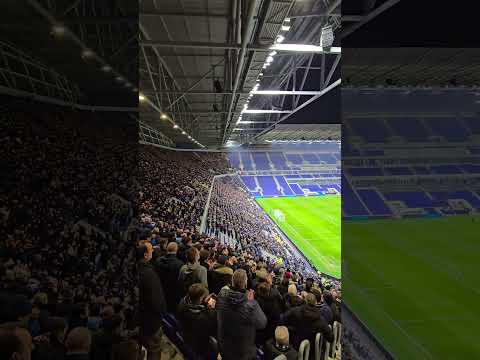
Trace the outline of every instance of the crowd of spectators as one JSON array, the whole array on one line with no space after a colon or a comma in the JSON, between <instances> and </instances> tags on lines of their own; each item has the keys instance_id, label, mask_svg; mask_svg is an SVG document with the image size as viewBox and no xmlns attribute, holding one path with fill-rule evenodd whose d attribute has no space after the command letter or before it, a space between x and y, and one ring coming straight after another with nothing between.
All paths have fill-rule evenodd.
<instances>
[{"instance_id":1,"label":"crowd of spectators","mask_svg":"<svg viewBox=\"0 0 480 360\"><path fill-rule=\"evenodd\" d=\"M19 356L31 352L32 359L136 359L139 345L134 341L137 331L136 308L137 300L135 260L135 242L127 230L134 212L129 200L134 194L135 163L136 129L134 122L118 117L114 119L88 113L30 106L0 114L0 156L2 161L0 207L0 357L6 360L14 352L19 360L30 358Z\"/></svg>"},{"instance_id":2,"label":"crowd of spectators","mask_svg":"<svg viewBox=\"0 0 480 360\"><path fill-rule=\"evenodd\" d=\"M234 177L221 177L215 182L210 204L207 233L200 233L201 220L214 175L230 172L224 154L206 154L165 151L146 147L140 156L141 174L148 179L142 185L139 257L148 271L141 282L140 299L153 288L162 287L163 300L152 303L145 299L146 314L160 313L170 319L170 325L158 323L154 330L150 327L151 319L146 319L145 328L147 335L145 341L153 352L158 351L161 332L173 327L182 334L184 353L204 359L210 358L212 350L211 337L215 338L222 359L254 359L258 349L263 349L266 358L283 353L296 354L302 340L309 339L313 345L315 334L320 331L328 341L333 341L332 324L340 319L340 287L338 282L319 278L293 249L285 250L286 246L271 234L274 230L269 220L251 200ZM219 240L220 231L234 239L234 244ZM158 304L164 303L163 310ZM275 261L281 257L283 262ZM152 269L157 276L152 276Z\"/></svg>"}]
</instances>

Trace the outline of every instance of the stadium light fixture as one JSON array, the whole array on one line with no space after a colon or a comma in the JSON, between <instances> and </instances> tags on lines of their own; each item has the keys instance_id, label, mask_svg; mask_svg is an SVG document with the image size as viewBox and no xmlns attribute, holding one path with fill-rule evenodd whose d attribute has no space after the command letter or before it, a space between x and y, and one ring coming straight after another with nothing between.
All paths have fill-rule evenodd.
<instances>
[{"instance_id":1,"label":"stadium light fixture","mask_svg":"<svg viewBox=\"0 0 480 360\"><path fill-rule=\"evenodd\" d=\"M167 115L163 113L162 115L161 113L161 117L160 115L161 119L167 119Z\"/></svg>"},{"instance_id":2,"label":"stadium light fixture","mask_svg":"<svg viewBox=\"0 0 480 360\"><path fill-rule=\"evenodd\" d=\"M285 39L286 38L282 35L278 35L280 36L277 36L276 41L276 43L282 43Z\"/></svg>"},{"instance_id":3,"label":"stadium light fixture","mask_svg":"<svg viewBox=\"0 0 480 360\"><path fill-rule=\"evenodd\" d=\"M89 50L88 48L83 50L81 55L83 59L84 58L89 59L93 57L94 56L94 52L90 49Z\"/></svg>"},{"instance_id":4,"label":"stadium light fixture","mask_svg":"<svg viewBox=\"0 0 480 360\"><path fill-rule=\"evenodd\" d=\"M128 82L123 85L128 88L133 86L132 85L130 82Z\"/></svg>"},{"instance_id":5,"label":"stadium light fixture","mask_svg":"<svg viewBox=\"0 0 480 360\"><path fill-rule=\"evenodd\" d=\"M291 19L288 17L284 19L284 22L289 23L290 23Z\"/></svg>"},{"instance_id":6,"label":"stadium light fixture","mask_svg":"<svg viewBox=\"0 0 480 360\"><path fill-rule=\"evenodd\" d=\"M267 67L267 66L265 63L262 67L262 69L266 69Z\"/></svg>"},{"instance_id":7,"label":"stadium light fixture","mask_svg":"<svg viewBox=\"0 0 480 360\"><path fill-rule=\"evenodd\" d=\"M134 92L138 92L138 88L136 87L135 87L131 90Z\"/></svg>"},{"instance_id":8,"label":"stadium light fixture","mask_svg":"<svg viewBox=\"0 0 480 360\"><path fill-rule=\"evenodd\" d=\"M124 78L122 76L118 76L114 79L119 82L125 81L124 80Z\"/></svg>"},{"instance_id":9,"label":"stadium light fixture","mask_svg":"<svg viewBox=\"0 0 480 360\"><path fill-rule=\"evenodd\" d=\"M180 127L176 124L174 124L173 128L176 129Z\"/></svg>"},{"instance_id":10,"label":"stadium light fixture","mask_svg":"<svg viewBox=\"0 0 480 360\"><path fill-rule=\"evenodd\" d=\"M271 46L270 49L275 50L282 51L299 52L320 53L324 53L341 54L341 47L330 47L329 49L325 47L315 45L305 44L280 44L278 43Z\"/></svg>"},{"instance_id":11,"label":"stadium light fixture","mask_svg":"<svg viewBox=\"0 0 480 360\"><path fill-rule=\"evenodd\" d=\"M66 28L62 25L58 24L52 27L52 34L56 36L60 37L64 36L66 32Z\"/></svg>"},{"instance_id":12,"label":"stadium light fixture","mask_svg":"<svg viewBox=\"0 0 480 360\"><path fill-rule=\"evenodd\" d=\"M112 67L106 64L102 66L101 70L105 72L110 72L112 69Z\"/></svg>"},{"instance_id":13,"label":"stadium light fixture","mask_svg":"<svg viewBox=\"0 0 480 360\"><path fill-rule=\"evenodd\" d=\"M329 48L333 45L334 38L333 29L332 25L328 24L322 28L321 33L320 42L320 46L324 47Z\"/></svg>"},{"instance_id":14,"label":"stadium light fixture","mask_svg":"<svg viewBox=\"0 0 480 360\"><path fill-rule=\"evenodd\" d=\"M272 57L276 55L277 53L277 51L271 51L269 54L269 56L273 56Z\"/></svg>"},{"instance_id":15,"label":"stadium light fixture","mask_svg":"<svg viewBox=\"0 0 480 360\"><path fill-rule=\"evenodd\" d=\"M143 94L139 94L139 101L143 102L144 100L145 102L146 98Z\"/></svg>"},{"instance_id":16,"label":"stadium light fixture","mask_svg":"<svg viewBox=\"0 0 480 360\"><path fill-rule=\"evenodd\" d=\"M182 131L182 134L185 135L187 133L184 131Z\"/></svg>"},{"instance_id":17,"label":"stadium light fixture","mask_svg":"<svg viewBox=\"0 0 480 360\"><path fill-rule=\"evenodd\" d=\"M282 31L289 31L291 27L292 26L286 25L282 25L281 28Z\"/></svg>"},{"instance_id":18,"label":"stadium light fixture","mask_svg":"<svg viewBox=\"0 0 480 360\"><path fill-rule=\"evenodd\" d=\"M273 62L274 59L273 56L268 56L266 60L266 63L269 64L272 62Z\"/></svg>"}]
</instances>

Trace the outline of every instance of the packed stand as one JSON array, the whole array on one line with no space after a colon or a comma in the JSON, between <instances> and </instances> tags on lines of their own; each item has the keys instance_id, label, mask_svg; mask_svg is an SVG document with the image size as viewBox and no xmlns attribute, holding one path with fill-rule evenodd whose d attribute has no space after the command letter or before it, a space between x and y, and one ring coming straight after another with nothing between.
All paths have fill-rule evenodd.
<instances>
[{"instance_id":1,"label":"packed stand","mask_svg":"<svg viewBox=\"0 0 480 360\"><path fill-rule=\"evenodd\" d=\"M18 109L0 114L0 156L2 160L2 190L0 201L0 358L7 359L31 352L32 359L135 359L139 345L136 341L137 283L134 240L127 229L134 214L130 199L136 194L134 184L136 156L133 150L136 145L135 124L121 118L109 119L102 115L29 106L23 107L35 110L30 111ZM118 351L131 357L114 357Z\"/></svg>"},{"instance_id":2,"label":"packed stand","mask_svg":"<svg viewBox=\"0 0 480 360\"><path fill-rule=\"evenodd\" d=\"M314 358L315 334L322 333L325 341L334 342L333 324L340 321L341 288L338 282L301 271L307 267L290 254L286 254L281 244L272 244L275 240L261 234L265 230L271 230L264 214L254 208L246 192L240 190L234 177L215 184L210 206L213 210L209 218L209 229L216 229L208 235L200 233L201 220L213 175L230 172L222 154L209 154L210 162L203 161L204 154L165 151L145 147L140 155L141 175L147 177L141 191L141 214L138 232L140 236L137 251L140 268L140 330L149 358L155 359L162 347L162 335L166 334L180 349L187 359L214 359L218 351L224 359L254 359L257 355L269 360L283 353L290 359L296 359L301 341L309 338L312 349L310 353ZM218 240L218 229L239 240L233 247ZM285 262L272 261L268 254L285 258Z\"/></svg>"}]
</instances>

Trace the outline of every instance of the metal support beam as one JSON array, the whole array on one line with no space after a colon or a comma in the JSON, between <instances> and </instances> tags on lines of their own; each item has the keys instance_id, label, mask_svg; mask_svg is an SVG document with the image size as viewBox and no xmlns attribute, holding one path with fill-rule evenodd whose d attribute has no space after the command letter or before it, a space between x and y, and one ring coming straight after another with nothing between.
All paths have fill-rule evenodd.
<instances>
[{"instance_id":1,"label":"metal support beam","mask_svg":"<svg viewBox=\"0 0 480 360\"><path fill-rule=\"evenodd\" d=\"M224 61L224 59L221 60L221 61L211 67L211 69L205 73L202 77L191 86L181 95L174 100L166 109L167 110L168 110L176 103L180 100L192 90L214 71L217 66L221 65Z\"/></svg>"},{"instance_id":2,"label":"metal support beam","mask_svg":"<svg viewBox=\"0 0 480 360\"><path fill-rule=\"evenodd\" d=\"M229 14L225 13L218 13L196 12L184 12L166 11L163 11L159 12L142 12L139 14L140 18L145 17L145 18L150 17L174 17L178 16L179 17L202 17L221 18L225 18L229 17Z\"/></svg>"},{"instance_id":3,"label":"metal support beam","mask_svg":"<svg viewBox=\"0 0 480 360\"><path fill-rule=\"evenodd\" d=\"M281 122L285 120L298 111L309 105L311 103L315 101L322 96L341 84L341 79L339 79L333 83L322 90L319 94L315 96L303 103L295 109L295 110L279 119L279 120L272 125L266 128L258 134L254 136L252 140L255 139L269 131L276 125Z\"/></svg>"},{"instance_id":4,"label":"metal support beam","mask_svg":"<svg viewBox=\"0 0 480 360\"><path fill-rule=\"evenodd\" d=\"M341 40L346 37L382 13L399 2L401 0L387 0L386 2L379 6L363 17L364 18L360 21L342 29L340 35Z\"/></svg>"}]
</instances>

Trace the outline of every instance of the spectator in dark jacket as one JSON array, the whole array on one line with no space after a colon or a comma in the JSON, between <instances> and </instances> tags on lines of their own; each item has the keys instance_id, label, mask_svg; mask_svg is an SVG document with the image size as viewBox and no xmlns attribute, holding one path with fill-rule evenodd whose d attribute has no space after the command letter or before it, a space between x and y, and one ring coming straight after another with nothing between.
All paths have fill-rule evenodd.
<instances>
[{"instance_id":1,"label":"spectator in dark jacket","mask_svg":"<svg viewBox=\"0 0 480 360\"><path fill-rule=\"evenodd\" d=\"M328 290L324 290L323 295L323 299L325 303L331 310L333 315L333 319L332 324L336 321L341 322L341 316L334 299L330 291Z\"/></svg>"},{"instance_id":2,"label":"spectator in dark jacket","mask_svg":"<svg viewBox=\"0 0 480 360\"><path fill-rule=\"evenodd\" d=\"M176 242L170 242L167 247L167 254L157 259L155 265L157 272L162 280L162 284L165 292L168 312L174 313L180 299L180 292L178 288L178 280L181 267L185 264L177 257L178 246Z\"/></svg>"},{"instance_id":3,"label":"spectator in dark jacket","mask_svg":"<svg viewBox=\"0 0 480 360\"><path fill-rule=\"evenodd\" d=\"M321 290L313 287L312 292L315 296L317 301L317 305L316 306L326 321L329 325L333 325L333 313L330 307L323 300L323 298Z\"/></svg>"},{"instance_id":4,"label":"spectator in dark jacket","mask_svg":"<svg viewBox=\"0 0 480 360\"><path fill-rule=\"evenodd\" d=\"M0 329L0 359L9 359L29 360L31 359L32 345L32 340L30 335L25 328L17 327L10 327L2 326Z\"/></svg>"},{"instance_id":5,"label":"spectator in dark jacket","mask_svg":"<svg viewBox=\"0 0 480 360\"><path fill-rule=\"evenodd\" d=\"M278 326L275 330L275 338L270 340L266 343L265 350L265 360L274 360L277 356L283 355L289 360L298 360L298 351L293 348L290 345L288 328L284 326Z\"/></svg>"},{"instance_id":6,"label":"spectator in dark jacket","mask_svg":"<svg viewBox=\"0 0 480 360\"><path fill-rule=\"evenodd\" d=\"M287 309L293 308L299 306L303 305L303 300L299 295L298 297L297 288L295 284L290 284L288 288L288 292L285 297L285 305Z\"/></svg>"},{"instance_id":7,"label":"spectator in dark jacket","mask_svg":"<svg viewBox=\"0 0 480 360\"><path fill-rule=\"evenodd\" d=\"M216 321L215 300L211 297L207 299L208 295L208 289L202 284L198 283L190 286L187 296L181 300L177 311L179 320L182 326L185 342L192 350L196 354L207 357L209 350L209 336L216 336Z\"/></svg>"},{"instance_id":8,"label":"spectator in dark jacket","mask_svg":"<svg viewBox=\"0 0 480 360\"><path fill-rule=\"evenodd\" d=\"M161 320L166 311L166 304L162 284L159 277L150 264L152 256L153 248L151 244L147 242L138 247L137 252L137 259L139 259L139 306L140 328L140 334L142 342L147 350L148 360L158 359L160 357L162 341L162 336L163 332L161 326Z\"/></svg>"},{"instance_id":9,"label":"spectator in dark jacket","mask_svg":"<svg viewBox=\"0 0 480 360\"><path fill-rule=\"evenodd\" d=\"M256 340L257 344L262 344L273 336L274 331L280 320L280 317L284 310L283 300L277 289L271 286L270 282L262 282L258 284L255 294L255 298L258 302L262 310L265 314L267 318L267 323L266 327L258 332Z\"/></svg>"},{"instance_id":10,"label":"spectator in dark jacket","mask_svg":"<svg viewBox=\"0 0 480 360\"><path fill-rule=\"evenodd\" d=\"M122 320L121 316L116 314L112 318L105 321L102 325L102 329L93 335L92 341L91 358L93 360L111 360L112 354L113 346L122 342L123 340L120 334L123 320Z\"/></svg>"},{"instance_id":11,"label":"spectator in dark jacket","mask_svg":"<svg viewBox=\"0 0 480 360\"><path fill-rule=\"evenodd\" d=\"M223 255L220 255L210 274L211 283L209 283L211 292L218 294L223 287L227 285L231 284L231 280L233 275L233 269L227 265L227 257Z\"/></svg>"},{"instance_id":12,"label":"spectator in dark jacket","mask_svg":"<svg viewBox=\"0 0 480 360\"><path fill-rule=\"evenodd\" d=\"M64 343L64 341L67 329L67 324L64 318L58 317L52 317L47 320L47 327L50 332L36 339L35 340L35 348L33 354L33 358L37 360L63 360L66 349Z\"/></svg>"},{"instance_id":13,"label":"spectator in dark jacket","mask_svg":"<svg viewBox=\"0 0 480 360\"><path fill-rule=\"evenodd\" d=\"M179 286L183 296L185 296L190 286L195 283L203 283L208 289L207 269L199 264L199 251L195 247L191 247L186 251L187 263L180 268L179 279Z\"/></svg>"},{"instance_id":14,"label":"spectator in dark jacket","mask_svg":"<svg viewBox=\"0 0 480 360\"><path fill-rule=\"evenodd\" d=\"M253 291L246 291L247 281L247 275L244 269L238 269L233 273L232 289L224 288L220 293L216 307L217 311L217 329L219 348L223 360L250 360L255 359L256 354L255 337L256 331L265 328L267 323L267 319L254 297Z\"/></svg>"},{"instance_id":15,"label":"spectator in dark jacket","mask_svg":"<svg viewBox=\"0 0 480 360\"><path fill-rule=\"evenodd\" d=\"M332 331L316 306L317 301L313 294L309 293L306 297L306 304L291 309L284 314L283 320L286 325L293 330L293 343L296 348L298 348L300 344L304 339L308 339L311 345L315 343L315 338L317 333L322 333L324 339L329 342L333 342L333 333Z\"/></svg>"}]
</instances>

